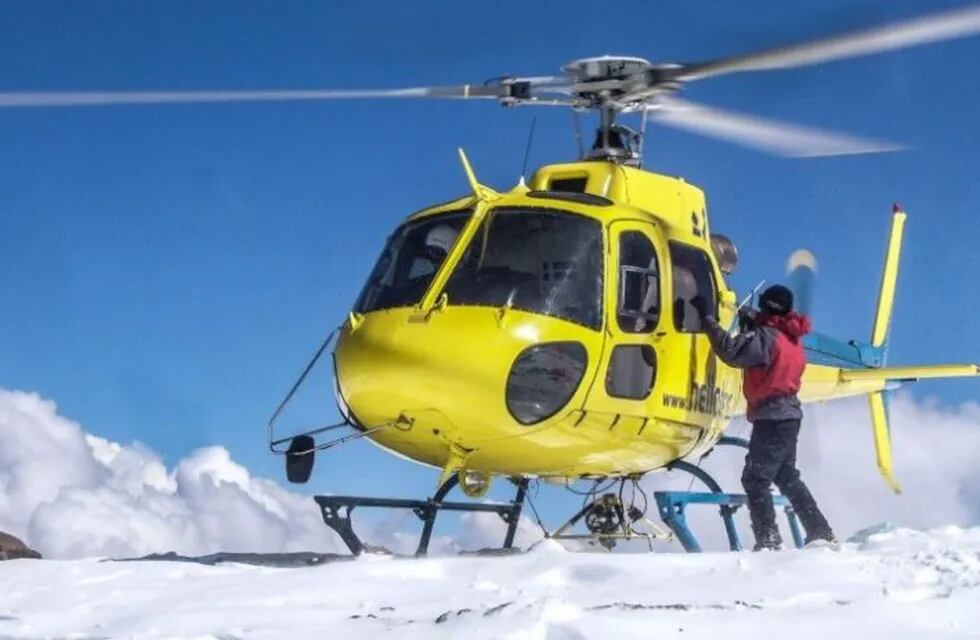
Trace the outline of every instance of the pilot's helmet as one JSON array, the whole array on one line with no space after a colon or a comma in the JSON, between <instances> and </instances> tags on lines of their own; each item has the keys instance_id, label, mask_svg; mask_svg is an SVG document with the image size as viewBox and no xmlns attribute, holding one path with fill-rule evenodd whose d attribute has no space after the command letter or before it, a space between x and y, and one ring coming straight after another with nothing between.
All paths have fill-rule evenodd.
<instances>
[{"instance_id":1,"label":"pilot's helmet","mask_svg":"<svg viewBox=\"0 0 980 640\"><path fill-rule=\"evenodd\" d=\"M445 224L439 224L432 228L428 233L425 239L425 249L427 257L435 264L440 264L445 259L454 243L458 234L453 228Z\"/></svg>"}]
</instances>

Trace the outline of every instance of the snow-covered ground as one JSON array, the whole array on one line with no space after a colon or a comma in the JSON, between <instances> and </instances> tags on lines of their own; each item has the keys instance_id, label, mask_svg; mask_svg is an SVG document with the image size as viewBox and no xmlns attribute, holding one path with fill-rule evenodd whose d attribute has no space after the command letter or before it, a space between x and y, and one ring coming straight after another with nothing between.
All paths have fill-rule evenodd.
<instances>
[{"instance_id":1,"label":"snow-covered ground","mask_svg":"<svg viewBox=\"0 0 980 640\"><path fill-rule=\"evenodd\" d=\"M377 638L537 638L551 640L626 638L888 638L980 638L980 529L947 528L923 532L901 529L872 534L837 551L821 549L775 553L643 554L574 553L547 541L526 554L506 557L466 556L418 560L375 556L311 567L284 569L237 565L204 566L177 562L15 561L0 564L0 638Z\"/></svg>"}]
</instances>

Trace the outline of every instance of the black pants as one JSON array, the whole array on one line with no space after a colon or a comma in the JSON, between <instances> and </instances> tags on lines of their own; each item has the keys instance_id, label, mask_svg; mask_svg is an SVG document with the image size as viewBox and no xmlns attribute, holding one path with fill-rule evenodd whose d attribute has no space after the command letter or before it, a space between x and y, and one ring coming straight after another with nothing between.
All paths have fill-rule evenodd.
<instances>
[{"instance_id":1,"label":"black pants","mask_svg":"<svg viewBox=\"0 0 980 640\"><path fill-rule=\"evenodd\" d=\"M745 467L742 476L742 484L747 495L753 531L758 542L767 536L778 535L770 487L774 482L783 495L788 498L807 533L807 538L826 537L832 534L830 527L796 468L796 455L800 420L785 420L779 421L757 420L753 426Z\"/></svg>"}]
</instances>

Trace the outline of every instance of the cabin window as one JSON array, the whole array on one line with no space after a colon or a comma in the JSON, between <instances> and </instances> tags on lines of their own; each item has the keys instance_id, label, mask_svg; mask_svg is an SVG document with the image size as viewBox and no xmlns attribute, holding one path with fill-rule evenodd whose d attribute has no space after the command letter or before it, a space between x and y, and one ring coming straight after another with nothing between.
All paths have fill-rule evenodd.
<instances>
[{"instance_id":1,"label":"cabin window","mask_svg":"<svg viewBox=\"0 0 980 640\"><path fill-rule=\"evenodd\" d=\"M470 215L468 211L426 217L405 223L390 236L383 251L355 305L355 312L362 313L393 308L414 306L420 302Z\"/></svg>"},{"instance_id":2,"label":"cabin window","mask_svg":"<svg viewBox=\"0 0 980 640\"><path fill-rule=\"evenodd\" d=\"M660 314L660 286L659 269L654 245L644 233L637 231L625 231L619 235L619 289L617 319L619 327L622 331L629 333L651 333L658 324Z\"/></svg>"},{"instance_id":3,"label":"cabin window","mask_svg":"<svg viewBox=\"0 0 980 640\"><path fill-rule=\"evenodd\" d=\"M698 304L703 301L705 309L717 313L717 294L710 260L705 252L695 247L671 242L670 249L673 276L672 280L674 295L673 301L674 323L678 331L688 333L703 332L701 318L697 310Z\"/></svg>"},{"instance_id":4,"label":"cabin window","mask_svg":"<svg viewBox=\"0 0 980 640\"><path fill-rule=\"evenodd\" d=\"M457 265L445 288L449 305L468 305L515 309L556 317L595 329L601 328L602 256L602 229L599 221L580 215L551 209L525 208L501 208L490 211Z\"/></svg>"},{"instance_id":5,"label":"cabin window","mask_svg":"<svg viewBox=\"0 0 980 640\"><path fill-rule=\"evenodd\" d=\"M649 396L654 383L656 371L656 353L650 345L620 345L615 347L611 355L609 366L606 377L606 392L613 397L632 399L643 399Z\"/></svg>"}]
</instances>

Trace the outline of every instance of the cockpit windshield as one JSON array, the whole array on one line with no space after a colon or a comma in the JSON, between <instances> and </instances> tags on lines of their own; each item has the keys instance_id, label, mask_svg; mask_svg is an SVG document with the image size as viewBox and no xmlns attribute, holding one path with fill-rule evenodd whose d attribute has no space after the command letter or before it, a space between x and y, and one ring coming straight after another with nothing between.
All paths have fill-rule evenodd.
<instances>
[{"instance_id":1,"label":"cockpit windshield","mask_svg":"<svg viewBox=\"0 0 980 640\"><path fill-rule=\"evenodd\" d=\"M597 329L601 327L602 255L602 231L599 221L576 214L549 209L527 208L501 208L490 211L473 238L450 278L445 289L449 305L471 305L513 308L556 317Z\"/></svg>"},{"instance_id":2,"label":"cockpit windshield","mask_svg":"<svg viewBox=\"0 0 980 640\"><path fill-rule=\"evenodd\" d=\"M397 229L389 239L354 307L355 312L363 313L418 304L428 289L437 271L450 251L471 213L466 211L426 217L406 223Z\"/></svg>"}]
</instances>

